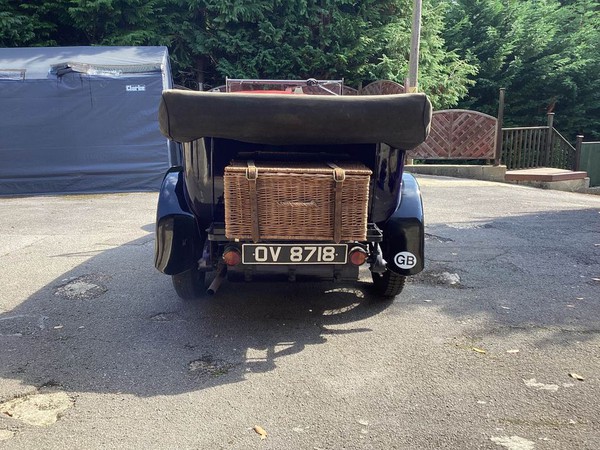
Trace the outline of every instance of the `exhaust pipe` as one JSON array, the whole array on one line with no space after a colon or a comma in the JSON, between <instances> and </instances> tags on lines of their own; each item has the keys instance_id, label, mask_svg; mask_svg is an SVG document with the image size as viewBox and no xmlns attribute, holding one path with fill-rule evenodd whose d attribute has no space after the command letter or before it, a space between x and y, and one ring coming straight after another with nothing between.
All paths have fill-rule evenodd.
<instances>
[{"instance_id":1,"label":"exhaust pipe","mask_svg":"<svg viewBox=\"0 0 600 450\"><path fill-rule=\"evenodd\" d=\"M214 295L217 291L224 280L227 272L227 266L224 264L219 264L217 271L217 275L216 276L206 291L208 295Z\"/></svg>"}]
</instances>

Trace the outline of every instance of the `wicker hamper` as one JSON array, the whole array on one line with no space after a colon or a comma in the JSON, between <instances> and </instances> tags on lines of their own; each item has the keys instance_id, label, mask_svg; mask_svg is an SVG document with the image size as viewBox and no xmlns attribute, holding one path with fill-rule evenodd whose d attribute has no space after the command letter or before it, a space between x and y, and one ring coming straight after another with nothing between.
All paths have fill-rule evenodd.
<instances>
[{"instance_id":1,"label":"wicker hamper","mask_svg":"<svg viewBox=\"0 0 600 450\"><path fill-rule=\"evenodd\" d=\"M364 241L366 236L370 170L362 164L353 162L325 163L307 163L234 161L224 169L224 194L226 237L230 239L251 240L255 242L260 240L323 241Z\"/></svg>"}]
</instances>

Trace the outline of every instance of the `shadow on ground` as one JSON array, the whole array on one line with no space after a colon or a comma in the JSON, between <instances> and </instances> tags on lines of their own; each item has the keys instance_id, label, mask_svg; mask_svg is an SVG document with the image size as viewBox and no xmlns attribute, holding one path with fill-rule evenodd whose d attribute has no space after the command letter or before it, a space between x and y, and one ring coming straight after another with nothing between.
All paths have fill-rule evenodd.
<instances>
[{"instance_id":1,"label":"shadow on ground","mask_svg":"<svg viewBox=\"0 0 600 450\"><path fill-rule=\"evenodd\" d=\"M575 210L544 212L460 223L434 224L427 228L426 243L428 261L427 270L413 279L413 289L421 290L420 294L435 298L443 313L467 324L472 319L485 317L485 327L473 326L473 334L481 336L527 334L533 331L542 331L546 337L535 343L539 346L589 340L600 334L600 235L600 211L596 209ZM450 274L461 280L454 284L443 281Z\"/></svg>"},{"instance_id":2,"label":"shadow on ground","mask_svg":"<svg viewBox=\"0 0 600 450\"><path fill-rule=\"evenodd\" d=\"M149 236L101 253L44 287L11 311L0 314L0 378L18 380L25 386L56 386L72 392L129 393L139 396L171 395L243 380L247 373L276 371L280 358L299 353L310 346L327 345L328 336L338 333L369 333L373 331L362 322L380 313L410 316L429 306L454 320L468 324L472 318L485 318L486 328L473 325L473 333L527 333L536 328L548 329L547 343L564 342L564 334L574 333L581 341L596 335L600 330L598 301L600 266L600 214L592 209L516 216L489 221L430 225L427 230L427 270L411 282L394 304L372 303L367 284L289 283L225 283L216 296L196 303L179 301L167 277L158 273L152 266L153 241ZM459 281L444 274L459 275Z\"/></svg>"},{"instance_id":3,"label":"shadow on ground","mask_svg":"<svg viewBox=\"0 0 600 450\"><path fill-rule=\"evenodd\" d=\"M303 351L306 347L324 344L331 334L368 333L370 329L352 324L385 310L389 303L372 303L367 284L298 283L293 285L283 282L235 283L225 282L216 296L190 302L178 299L169 278L153 268L153 239L145 237L99 254L47 285L11 311L0 314L0 378L20 380L25 387L55 386L73 392L130 393L140 396L170 395L243 380L246 373L276 370L279 358ZM343 329L334 327L346 323Z\"/></svg>"}]
</instances>

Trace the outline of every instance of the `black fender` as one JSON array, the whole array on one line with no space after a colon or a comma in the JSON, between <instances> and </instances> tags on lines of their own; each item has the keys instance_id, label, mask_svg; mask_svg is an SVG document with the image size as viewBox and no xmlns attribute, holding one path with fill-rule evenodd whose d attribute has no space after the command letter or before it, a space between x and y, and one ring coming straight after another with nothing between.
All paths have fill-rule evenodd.
<instances>
[{"instance_id":1,"label":"black fender","mask_svg":"<svg viewBox=\"0 0 600 450\"><path fill-rule=\"evenodd\" d=\"M163 180L159 195L157 212L155 248L155 267L160 271L169 275L174 275L185 271L197 265L202 253L203 245L203 240L199 231L196 219L186 200L183 169L179 167L172 167L166 174Z\"/></svg>"},{"instance_id":2,"label":"black fender","mask_svg":"<svg viewBox=\"0 0 600 450\"><path fill-rule=\"evenodd\" d=\"M410 174L404 173L402 177L401 195L399 205L389 219L380 226L383 231L383 240L381 245L383 256L387 263L387 268L392 271L401 275L413 275L422 271L424 267L424 218L421 194L419 186L415 178Z\"/></svg>"}]
</instances>

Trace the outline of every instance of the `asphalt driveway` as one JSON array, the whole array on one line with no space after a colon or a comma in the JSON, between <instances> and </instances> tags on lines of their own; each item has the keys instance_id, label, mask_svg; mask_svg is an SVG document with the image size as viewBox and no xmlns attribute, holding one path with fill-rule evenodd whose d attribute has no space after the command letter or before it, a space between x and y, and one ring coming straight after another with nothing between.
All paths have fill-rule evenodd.
<instances>
[{"instance_id":1,"label":"asphalt driveway","mask_svg":"<svg viewBox=\"0 0 600 450\"><path fill-rule=\"evenodd\" d=\"M426 268L392 304L373 303L366 281L350 284L225 283L215 297L194 304L178 300L168 278L153 269L153 226L157 193L0 199L0 448L15 449L142 449L361 449L422 448L597 449L600 433L600 197L478 181L420 176L427 223ZM268 434L265 440L253 429L258 424Z\"/></svg>"}]
</instances>

